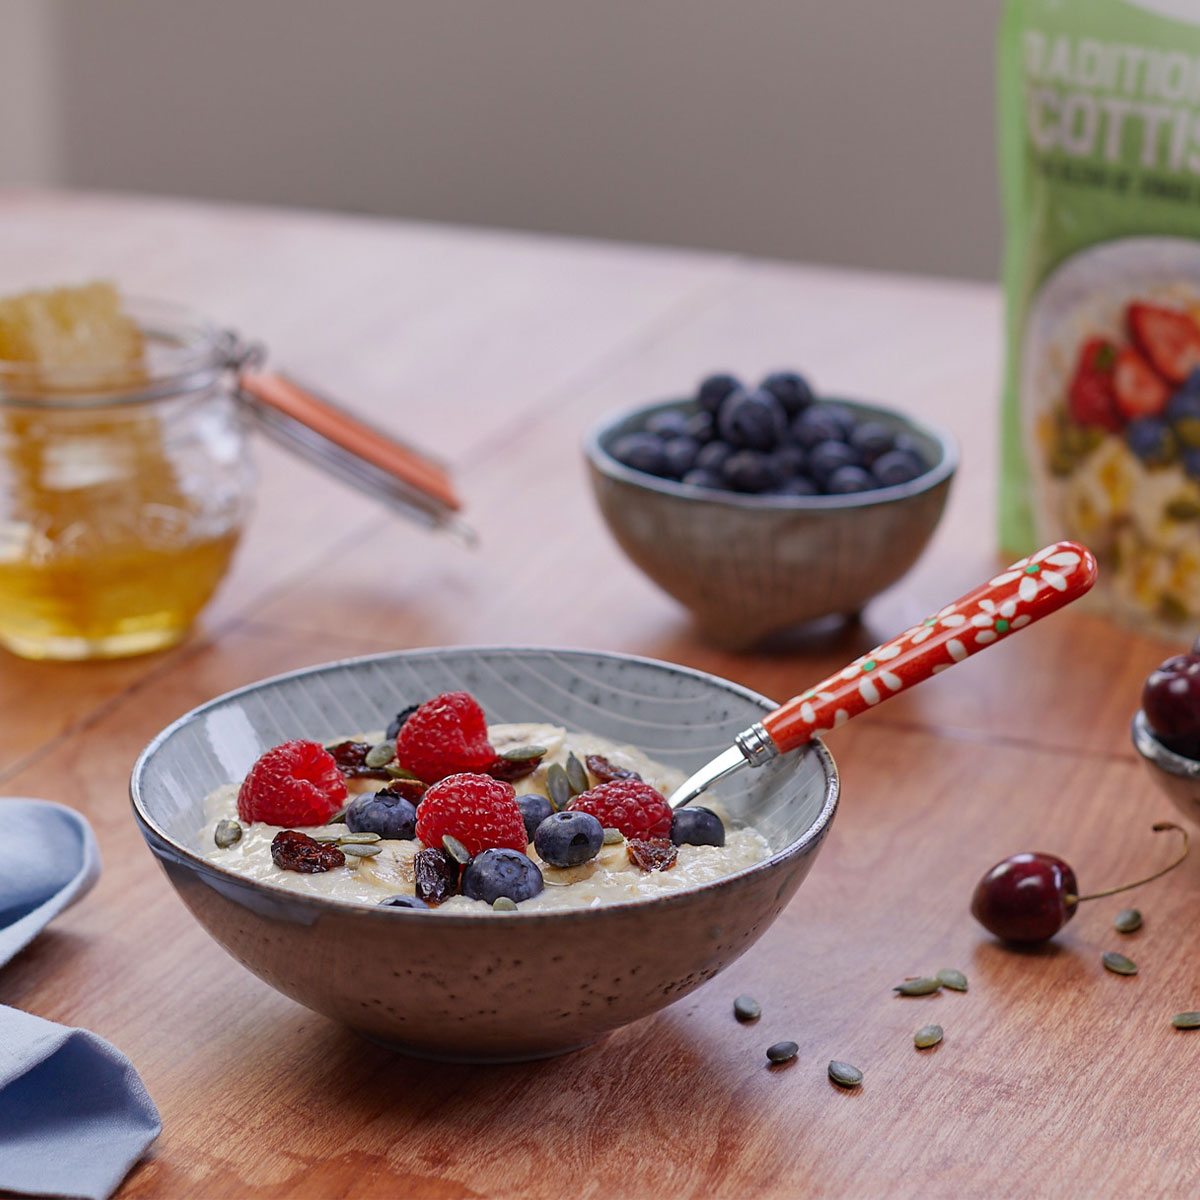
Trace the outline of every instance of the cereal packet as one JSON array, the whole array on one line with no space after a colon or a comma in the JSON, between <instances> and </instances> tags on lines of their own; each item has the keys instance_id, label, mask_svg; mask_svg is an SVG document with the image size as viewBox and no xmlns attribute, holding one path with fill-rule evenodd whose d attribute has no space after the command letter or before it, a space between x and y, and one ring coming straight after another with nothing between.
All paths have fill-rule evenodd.
<instances>
[{"instance_id":1,"label":"cereal packet","mask_svg":"<svg viewBox=\"0 0 1200 1200\"><path fill-rule=\"evenodd\" d=\"M1200 625L1200 0L1008 0L1001 29L998 64L1000 161L1007 234L1005 272L1007 344L1000 507L1003 549L1020 554L1063 537L1084 541L1096 554L1102 570L1095 597L1112 615L1156 633L1185 639Z\"/></svg>"}]
</instances>

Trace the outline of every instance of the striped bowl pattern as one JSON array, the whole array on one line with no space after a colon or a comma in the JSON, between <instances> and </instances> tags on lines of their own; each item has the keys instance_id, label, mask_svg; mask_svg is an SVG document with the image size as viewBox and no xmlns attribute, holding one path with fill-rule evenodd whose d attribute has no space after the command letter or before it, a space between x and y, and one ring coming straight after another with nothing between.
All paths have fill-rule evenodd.
<instances>
[{"instance_id":1,"label":"striped bowl pattern","mask_svg":"<svg viewBox=\"0 0 1200 1200\"><path fill-rule=\"evenodd\" d=\"M441 692L466 689L480 701L490 722L549 721L633 744L668 765L691 771L733 743L734 736L775 706L771 701L733 683L685 667L627 656L574 650L459 647L398 652L330 663L265 680L214 699L177 720L153 740L134 765L130 795L141 832L190 910L223 948L278 990L374 1039L413 1053L467 1061L504 1061L555 1054L585 1044L686 994L745 951L786 905L806 874L834 815L838 794L837 768L820 742L754 771L739 772L720 788L720 800L731 816L759 827L773 848L768 861L713 884L664 899L579 911L475 916L414 912L311 898L237 876L203 859L196 844L205 796L217 786L241 778L262 750L294 737L327 738L383 726L395 711Z\"/></svg>"}]
</instances>

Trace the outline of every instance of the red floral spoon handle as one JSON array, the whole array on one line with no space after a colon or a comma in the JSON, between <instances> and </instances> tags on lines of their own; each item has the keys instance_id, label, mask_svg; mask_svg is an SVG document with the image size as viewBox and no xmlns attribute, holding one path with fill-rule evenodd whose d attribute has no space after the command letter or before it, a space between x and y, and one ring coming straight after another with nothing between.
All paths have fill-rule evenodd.
<instances>
[{"instance_id":1,"label":"red floral spoon handle","mask_svg":"<svg viewBox=\"0 0 1200 1200\"><path fill-rule=\"evenodd\" d=\"M1096 580L1096 562L1090 551L1076 543L1063 540L1027 557L899 636L859 658L814 687L788 701L761 721L780 754L787 752L955 664L1066 605L1089 590Z\"/></svg>"}]
</instances>

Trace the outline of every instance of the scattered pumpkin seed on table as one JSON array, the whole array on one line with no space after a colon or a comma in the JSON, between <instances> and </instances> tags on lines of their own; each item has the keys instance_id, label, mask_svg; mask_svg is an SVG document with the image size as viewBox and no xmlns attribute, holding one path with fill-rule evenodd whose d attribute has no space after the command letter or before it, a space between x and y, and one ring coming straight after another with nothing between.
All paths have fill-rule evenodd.
<instances>
[{"instance_id":1,"label":"scattered pumpkin seed on table","mask_svg":"<svg viewBox=\"0 0 1200 1200\"><path fill-rule=\"evenodd\" d=\"M1100 956L1104 967L1111 972L1122 975L1132 976L1138 974L1138 967L1134 962L1125 956L1116 952L1106 951Z\"/></svg>"},{"instance_id":2,"label":"scattered pumpkin seed on table","mask_svg":"<svg viewBox=\"0 0 1200 1200\"><path fill-rule=\"evenodd\" d=\"M930 1025L922 1028L914 1035L914 1045L919 1049L926 1049L938 1044L943 1040L944 1032L940 1025Z\"/></svg>"},{"instance_id":3,"label":"scattered pumpkin seed on table","mask_svg":"<svg viewBox=\"0 0 1200 1200\"><path fill-rule=\"evenodd\" d=\"M1127 909L1121 911L1114 920L1113 924L1115 929L1123 933L1134 932L1142 926L1143 921L1142 914L1136 909Z\"/></svg>"},{"instance_id":4,"label":"scattered pumpkin seed on table","mask_svg":"<svg viewBox=\"0 0 1200 1200\"><path fill-rule=\"evenodd\" d=\"M1200 1028L1200 1012L1194 1011L1180 1012L1173 1017L1171 1022L1174 1027L1178 1029L1184 1030Z\"/></svg>"},{"instance_id":5,"label":"scattered pumpkin seed on table","mask_svg":"<svg viewBox=\"0 0 1200 1200\"><path fill-rule=\"evenodd\" d=\"M779 1064L792 1061L797 1056L799 1047L795 1041L780 1041L767 1048L766 1055L769 1061L774 1064Z\"/></svg>"},{"instance_id":6,"label":"scattered pumpkin seed on table","mask_svg":"<svg viewBox=\"0 0 1200 1200\"><path fill-rule=\"evenodd\" d=\"M761 1015L761 1006L753 997L747 994L741 994L735 1000L733 1006L734 1014L739 1021L746 1022L757 1020Z\"/></svg>"},{"instance_id":7,"label":"scattered pumpkin seed on table","mask_svg":"<svg viewBox=\"0 0 1200 1200\"><path fill-rule=\"evenodd\" d=\"M896 986L892 990L903 996L922 996L934 993L940 989L941 985L936 978L928 977L921 977L907 980Z\"/></svg>"},{"instance_id":8,"label":"scattered pumpkin seed on table","mask_svg":"<svg viewBox=\"0 0 1200 1200\"><path fill-rule=\"evenodd\" d=\"M841 1087L852 1088L860 1086L863 1081L863 1073L859 1069L848 1063L833 1059L828 1066L828 1072L830 1079Z\"/></svg>"},{"instance_id":9,"label":"scattered pumpkin seed on table","mask_svg":"<svg viewBox=\"0 0 1200 1200\"><path fill-rule=\"evenodd\" d=\"M955 969L943 968L937 972L936 979L943 987L960 992L967 992L969 987L967 977L962 972Z\"/></svg>"}]
</instances>

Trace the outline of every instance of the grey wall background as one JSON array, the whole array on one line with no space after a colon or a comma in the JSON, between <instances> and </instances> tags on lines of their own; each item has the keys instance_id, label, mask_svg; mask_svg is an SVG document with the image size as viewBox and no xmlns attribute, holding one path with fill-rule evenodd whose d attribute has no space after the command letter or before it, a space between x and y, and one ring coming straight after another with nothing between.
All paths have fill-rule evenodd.
<instances>
[{"instance_id":1,"label":"grey wall background","mask_svg":"<svg viewBox=\"0 0 1200 1200\"><path fill-rule=\"evenodd\" d=\"M335 0L7 0L21 15L0 50L0 170L7 179L312 206L725 249L823 262L995 278L1000 246L993 135L993 48L1001 0L738 0ZM14 99L29 120L14 122Z\"/></svg>"}]
</instances>

